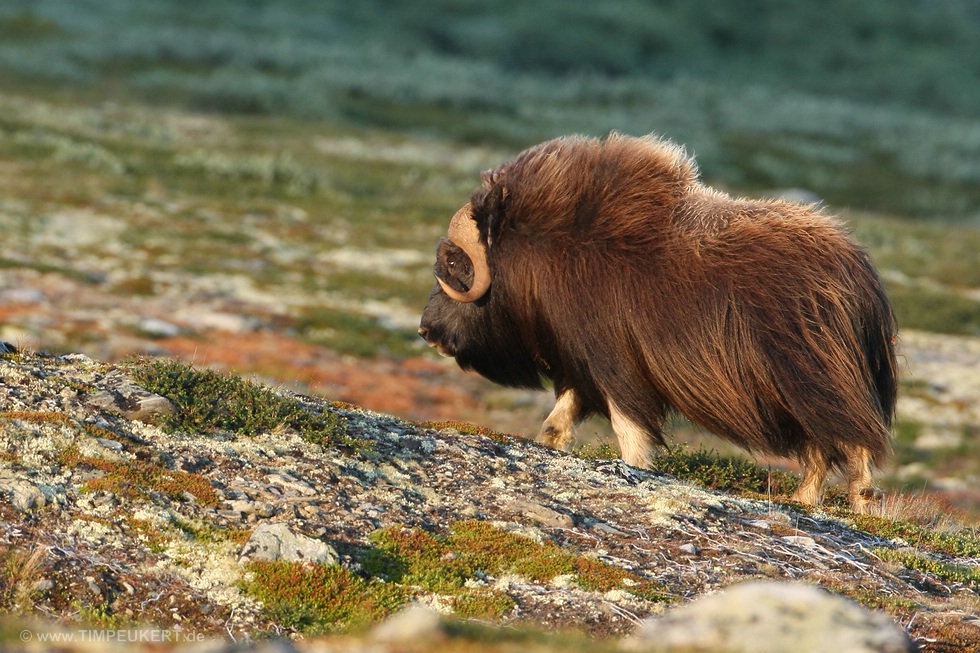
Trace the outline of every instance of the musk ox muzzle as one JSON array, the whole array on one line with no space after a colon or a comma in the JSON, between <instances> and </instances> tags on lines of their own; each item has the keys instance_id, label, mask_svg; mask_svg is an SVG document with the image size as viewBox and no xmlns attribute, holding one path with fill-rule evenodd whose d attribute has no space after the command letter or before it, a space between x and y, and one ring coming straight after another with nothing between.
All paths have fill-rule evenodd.
<instances>
[{"instance_id":1,"label":"musk ox muzzle","mask_svg":"<svg viewBox=\"0 0 980 653\"><path fill-rule=\"evenodd\" d=\"M655 447L663 444L662 426L668 414L676 411L709 431L748 450L799 458L805 474L793 499L817 504L828 471L845 473L852 509L865 512L881 496L872 483L871 467L882 465L891 451L889 430L896 400L895 320L873 264L837 221L816 207L777 200L736 199L700 183L695 162L677 145L654 137L634 138L614 134L603 140L572 136L542 143L484 175L482 186L454 216L436 251L435 284L422 316L419 332L432 347L492 380L509 386L540 388L545 377L553 382L557 401L537 440L563 450L573 442L575 425L593 413L608 417L626 462L645 467Z\"/></svg>"}]
</instances>

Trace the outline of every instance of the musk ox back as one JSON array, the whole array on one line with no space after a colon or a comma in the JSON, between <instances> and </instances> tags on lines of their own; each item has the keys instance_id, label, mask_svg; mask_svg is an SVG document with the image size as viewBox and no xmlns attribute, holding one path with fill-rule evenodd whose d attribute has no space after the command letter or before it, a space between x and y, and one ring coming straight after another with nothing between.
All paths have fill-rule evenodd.
<instances>
[{"instance_id":1,"label":"musk ox back","mask_svg":"<svg viewBox=\"0 0 980 653\"><path fill-rule=\"evenodd\" d=\"M880 495L872 484L871 468L882 464L890 452L889 428L896 398L895 325L892 310L870 260L835 220L813 207L774 200L736 199L700 184L695 163L677 146L663 140L612 135L604 140L570 137L544 142L484 175L482 188L456 213L437 249L436 284L423 313L419 333L443 354L503 385L540 388L545 377L553 381L557 400L537 439L560 449L572 444L575 424L593 413L609 417L626 462L645 467L654 447L663 443L662 424L670 411L676 411L715 434L751 451L799 458L805 471L795 500L817 504L828 469L847 473L852 508L862 512Z\"/></svg>"}]
</instances>

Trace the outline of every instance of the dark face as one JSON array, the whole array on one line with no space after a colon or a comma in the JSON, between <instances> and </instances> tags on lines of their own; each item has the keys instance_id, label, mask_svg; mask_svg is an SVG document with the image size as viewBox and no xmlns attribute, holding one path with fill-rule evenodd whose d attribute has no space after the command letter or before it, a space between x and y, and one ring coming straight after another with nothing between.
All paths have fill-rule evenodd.
<instances>
[{"instance_id":1,"label":"dark face","mask_svg":"<svg viewBox=\"0 0 980 653\"><path fill-rule=\"evenodd\" d=\"M442 356L455 357L460 350L462 337L467 331L467 314L473 315L471 319L475 322L476 318L472 311L472 307L449 298L437 282L434 287L422 316L419 333L426 341L429 346L435 348ZM442 279L454 289L465 293L473 279L473 269L468 256L458 247L445 238L440 241L437 251L437 256L433 271L436 276Z\"/></svg>"},{"instance_id":2,"label":"dark face","mask_svg":"<svg viewBox=\"0 0 980 653\"><path fill-rule=\"evenodd\" d=\"M468 348L464 335L468 331L467 321L472 322L475 327L476 321L472 315L468 321L466 306L455 301L448 297L436 283L422 314L419 331L420 336L426 341L429 346L435 349L442 355L448 357L456 357L461 350L465 353Z\"/></svg>"},{"instance_id":3,"label":"dark face","mask_svg":"<svg viewBox=\"0 0 980 653\"><path fill-rule=\"evenodd\" d=\"M503 289L492 286L485 296L474 302L464 303L453 300L436 284L423 311L419 331L428 344L444 356L454 357L461 368L474 370L493 381L504 385L541 388L540 374L507 306ZM434 273L455 289L465 293L472 279L472 268L468 257L457 247L444 238L439 245Z\"/></svg>"}]
</instances>

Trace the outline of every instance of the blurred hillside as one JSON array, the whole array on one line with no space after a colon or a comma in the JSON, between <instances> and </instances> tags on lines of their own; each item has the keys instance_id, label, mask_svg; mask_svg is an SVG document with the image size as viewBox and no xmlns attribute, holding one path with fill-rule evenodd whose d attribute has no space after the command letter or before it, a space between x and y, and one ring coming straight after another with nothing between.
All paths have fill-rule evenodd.
<instances>
[{"instance_id":1,"label":"blurred hillside","mask_svg":"<svg viewBox=\"0 0 980 653\"><path fill-rule=\"evenodd\" d=\"M513 0L490 3L443 0L424 3L380 1L308 0L242 2L237 0L131 2L127 0L6 0L0 8L0 82L4 86L86 89L92 97L176 104L197 110L324 119L518 149L561 132L659 132L689 145L712 181L747 191L793 186L807 187L834 204L930 218L976 218L980 212L980 40L980 8L969 0L791 3L762 0L728 3L710 1L520 2Z\"/></svg>"}]
</instances>

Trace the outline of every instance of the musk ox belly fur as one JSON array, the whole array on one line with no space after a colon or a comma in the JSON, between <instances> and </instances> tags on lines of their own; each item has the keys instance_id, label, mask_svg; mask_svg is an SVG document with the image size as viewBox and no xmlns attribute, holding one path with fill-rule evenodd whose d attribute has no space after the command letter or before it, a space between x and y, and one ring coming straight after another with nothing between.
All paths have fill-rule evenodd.
<instances>
[{"instance_id":1,"label":"musk ox belly fur","mask_svg":"<svg viewBox=\"0 0 980 653\"><path fill-rule=\"evenodd\" d=\"M572 443L574 425L593 413L609 417L627 463L646 465L654 447L663 443L661 425L672 410L747 450L799 458L805 473L794 499L819 503L825 475L833 468L847 475L852 508L865 512L880 495L872 484L871 468L883 464L890 451L889 429L896 399L895 323L892 310L871 261L836 220L815 207L774 200L735 199L700 183L695 162L677 145L654 137L634 138L613 134L603 140L571 136L542 143L484 175L482 186L451 220L447 237L439 242L434 270L437 282L424 310L419 331L431 346L497 383L522 387L541 387L543 377L553 380L557 400L537 439L562 449Z\"/></svg>"}]
</instances>

